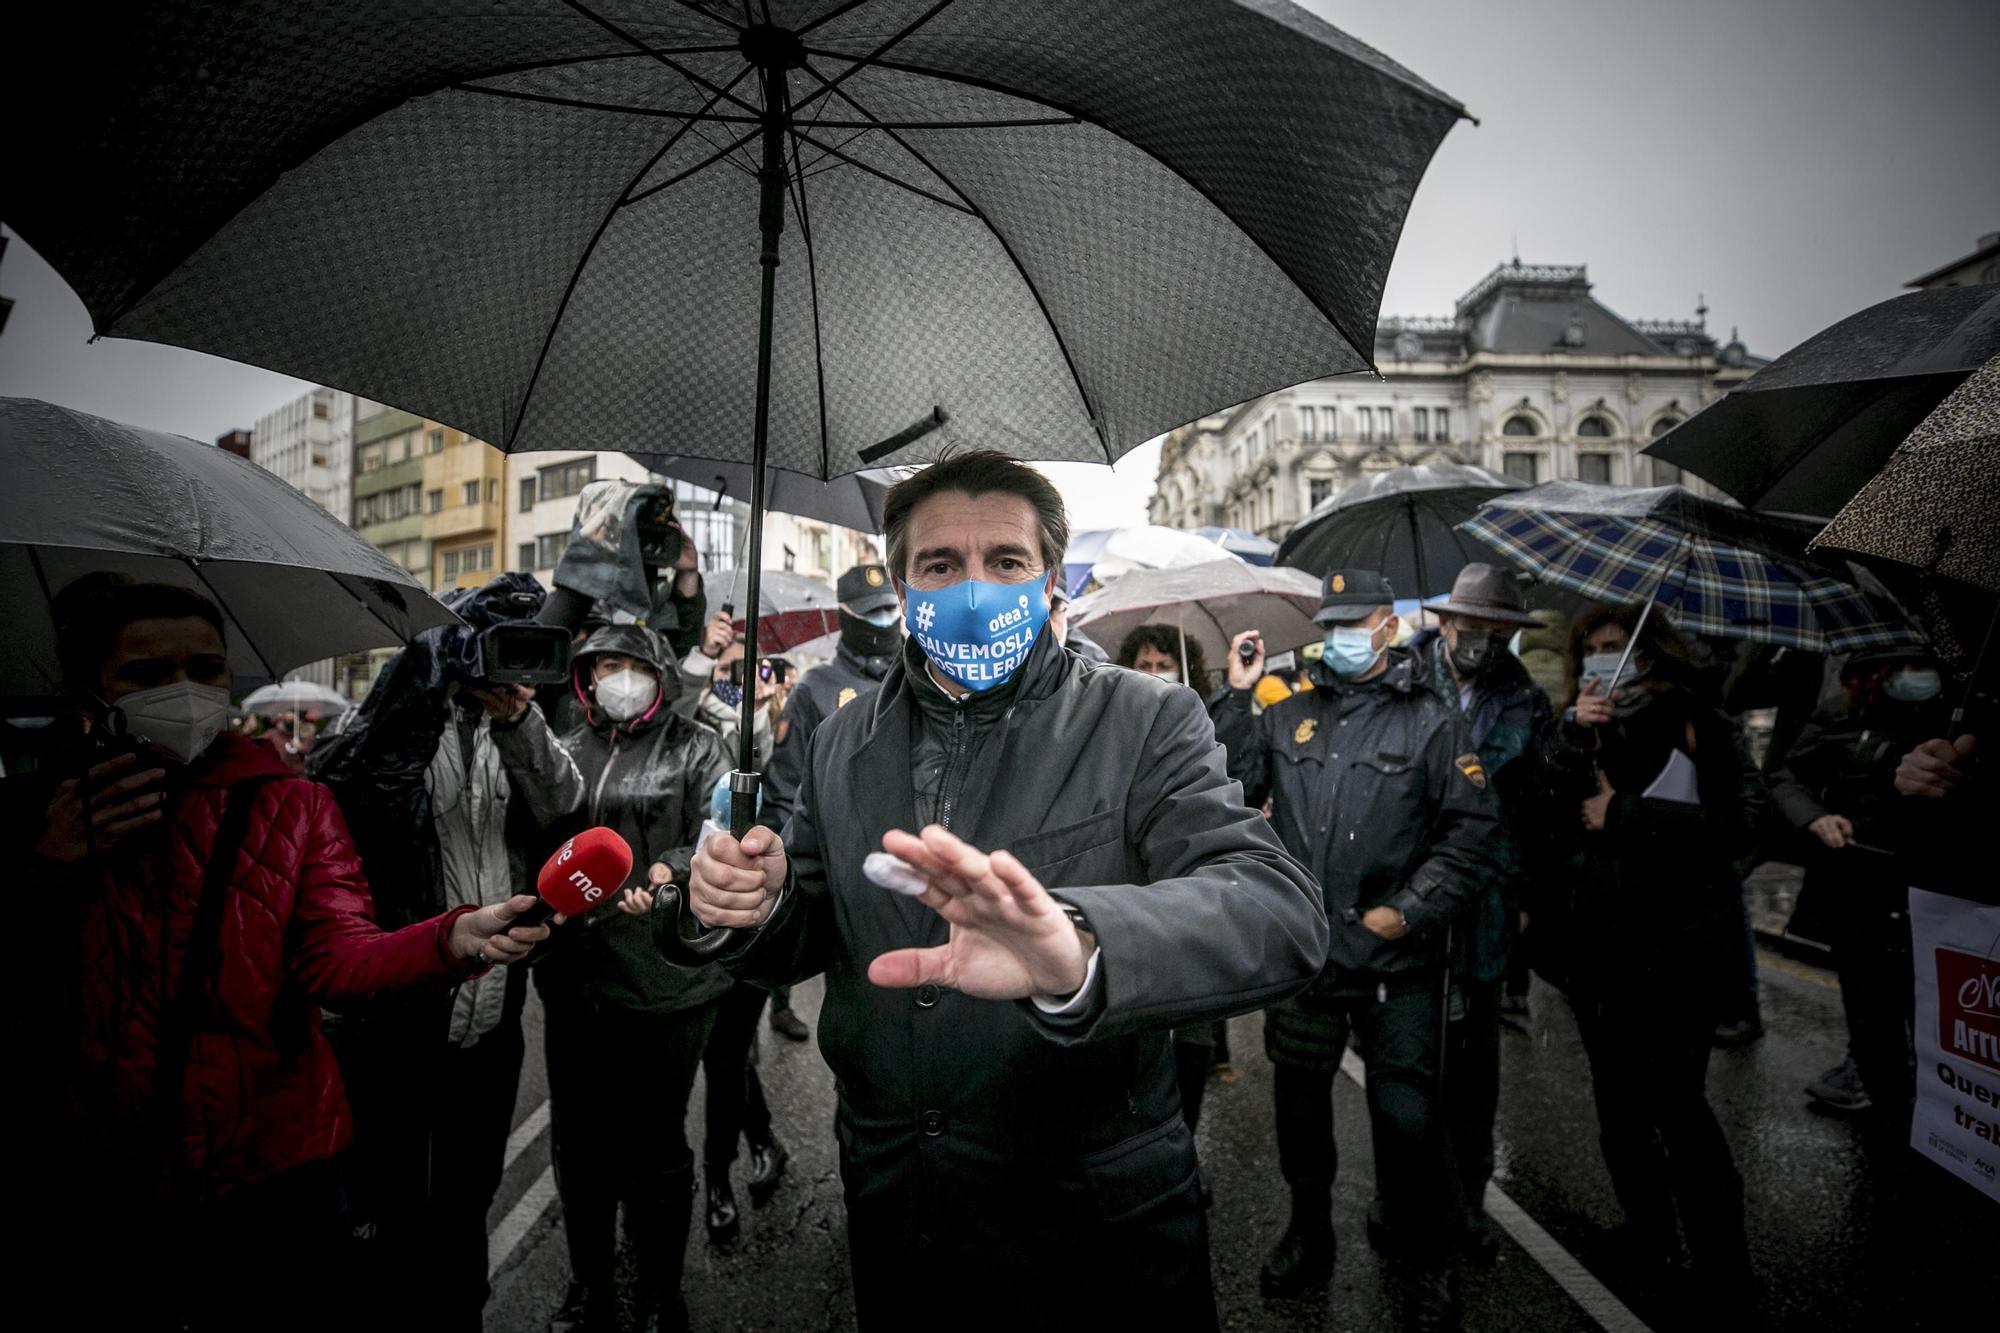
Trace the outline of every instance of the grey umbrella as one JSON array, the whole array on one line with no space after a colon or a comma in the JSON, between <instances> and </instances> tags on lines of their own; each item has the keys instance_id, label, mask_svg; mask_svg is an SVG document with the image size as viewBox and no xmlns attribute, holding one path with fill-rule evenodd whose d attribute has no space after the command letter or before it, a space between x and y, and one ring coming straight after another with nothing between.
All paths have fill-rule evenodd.
<instances>
[{"instance_id":1,"label":"grey umbrella","mask_svg":"<svg viewBox=\"0 0 2000 1333\"><path fill-rule=\"evenodd\" d=\"M763 570L756 579L756 620L767 651L786 651L799 644L838 630L838 600L834 589L822 581L787 571ZM742 621L746 637L746 653L755 646L747 640L752 617L744 614L749 605L751 579L747 570L721 570L708 575L707 590L711 602L725 608Z\"/></svg>"},{"instance_id":2,"label":"grey umbrella","mask_svg":"<svg viewBox=\"0 0 2000 1333\"><path fill-rule=\"evenodd\" d=\"M0 700L48 699L60 687L52 599L85 573L105 572L186 585L207 594L226 614L231 668L238 678L275 678L296 667L337 654L404 642L411 634L455 619L406 572L339 520L276 476L224 450L162 432L144 430L32 399L0 398L0 464L8 480L0 489L0 621L8 630L0 655Z\"/></svg>"},{"instance_id":3,"label":"grey umbrella","mask_svg":"<svg viewBox=\"0 0 2000 1333\"><path fill-rule=\"evenodd\" d=\"M1885 465L1812 541L1808 550L1890 562L1937 578L1920 579L1915 590L1940 657L1969 677L1953 719L1954 729L1963 718L1972 691L1991 688L1987 680L2000 609L2000 483L2000 355L1972 374L1898 447ZM1952 580L1979 593L1961 593L1940 580Z\"/></svg>"},{"instance_id":4,"label":"grey umbrella","mask_svg":"<svg viewBox=\"0 0 2000 1333\"><path fill-rule=\"evenodd\" d=\"M1275 557L1277 564L1299 567L1319 577L1336 568L1372 569L1385 575L1399 598L1425 598L1449 592L1456 574L1468 563L1488 560L1491 554L1475 539L1457 529L1488 500L1520 487L1520 482L1475 466L1443 463L1398 467L1365 478L1319 504L1286 535Z\"/></svg>"},{"instance_id":5,"label":"grey umbrella","mask_svg":"<svg viewBox=\"0 0 2000 1333\"><path fill-rule=\"evenodd\" d=\"M1883 560L1955 579L2000 595L2000 355L1970 376L1898 446L1884 466L1812 541L1810 550L1829 549Z\"/></svg>"},{"instance_id":6,"label":"grey umbrella","mask_svg":"<svg viewBox=\"0 0 2000 1333\"><path fill-rule=\"evenodd\" d=\"M1312 619L1320 604L1320 580L1297 569L1254 566L1235 560L1176 569L1134 570L1101 589L1080 598L1072 611L1076 624L1112 651L1135 628L1158 623L1201 645L1204 660L1216 667L1224 666L1230 639L1246 630L1259 630L1271 650L1290 649L1321 639L1321 630ZM1188 681L1200 690L1206 683Z\"/></svg>"},{"instance_id":7,"label":"grey umbrella","mask_svg":"<svg viewBox=\"0 0 2000 1333\"><path fill-rule=\"evenodd\" d=\"M1746 505L1772 512L1826 515L1837 511L1881 468L1897 445L1975 369L2000 353L2000 287L1988 285L1918 291L1880 303L1832 325L1760 370L1742 385L1663 435L1645 451L1714 483Z\"/></svg>"}]
</instances>

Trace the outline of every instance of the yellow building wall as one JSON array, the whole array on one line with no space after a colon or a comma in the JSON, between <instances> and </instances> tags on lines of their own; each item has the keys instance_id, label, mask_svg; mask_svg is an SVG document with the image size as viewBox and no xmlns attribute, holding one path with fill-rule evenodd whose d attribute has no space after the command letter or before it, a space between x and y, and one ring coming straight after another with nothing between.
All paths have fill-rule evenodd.
<instances>
[{"instance_id":1,"label":"yellow building wall","mask_svg":"<svg viewBox=\"0 0 2000 1333\"><path fill-rule=\"evenodd\" d=\"M419 436L423 450L423 536L432 543L432 584L437 591L480 587L509 565L503 545L508 474L506 456L493 447L441 423L425 421Z\"/></svg>"}]
</instances>

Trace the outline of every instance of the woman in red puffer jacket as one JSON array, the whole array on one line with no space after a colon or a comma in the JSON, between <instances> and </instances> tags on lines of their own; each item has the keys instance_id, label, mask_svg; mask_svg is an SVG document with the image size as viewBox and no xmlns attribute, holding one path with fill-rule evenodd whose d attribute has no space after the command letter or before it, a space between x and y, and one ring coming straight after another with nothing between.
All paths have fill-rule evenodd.
<instances>
[{"instance_id":1,"label":"woman in red puffer jacket","mask_svg":"<svg viewBox=\"0 0 2000 1333\"><path fill-rule=\"evenodd\" d=\"M66 1309L139 1327L234 1328L282 1317L289 1326L334 1319L327 1300L299 1301L298 1249L342 1236L335 1161L352 1137L351 1115L319 1012L456 981L525 956L548 930L509 928L531 897L477 910L463 907L391 934L378 929L358 858L329 790L295 776L264 748L225 730L229 676L220 615L209 601L182 588L94 580L55 599L65 679L79 701L83 776L8 795L11 816L43 816L12 845L26 856L43 942L22 964L35 1001L14 1011L22 1053L43 1077L21 1108L47 1210L49 1263L118 1253L119 1281L63 1284ZM237 825L227 875L210 874L227 823Z\"/></svg>"}]
</instances>

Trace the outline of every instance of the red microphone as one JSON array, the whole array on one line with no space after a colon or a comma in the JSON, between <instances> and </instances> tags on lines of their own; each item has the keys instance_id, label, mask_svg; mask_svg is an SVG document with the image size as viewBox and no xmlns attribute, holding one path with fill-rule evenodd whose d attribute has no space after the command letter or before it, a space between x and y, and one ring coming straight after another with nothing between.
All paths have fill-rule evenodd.
<instances>
[{"instance_id":1,"label":"red microphone","mask_svg":"<svg viewBox=\"0 0 2000 1333\"><path fill-rule=\"evenodd\" d=\"M510 924L510 929L537 927L558 911L568 917L581 916L611 899L629 879L634 859L630 845L612 829L600 826L583 831L565 842L545 864L539 874L536 889L539 901Z\"/></svg>"}]
</instances>

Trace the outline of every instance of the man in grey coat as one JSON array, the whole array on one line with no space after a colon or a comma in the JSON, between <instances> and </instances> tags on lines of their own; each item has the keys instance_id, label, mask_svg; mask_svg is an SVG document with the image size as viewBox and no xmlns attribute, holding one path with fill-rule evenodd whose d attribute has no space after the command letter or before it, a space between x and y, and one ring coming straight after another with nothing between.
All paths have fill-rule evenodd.
<instances>
[{"instance_id":1,"label":"man in grey coat","mask_svg":"<svg viewBox=\"0 0 2000 1333\"><path fill-rule=\"evenodd\" d=\"M839 1081L837 1120L857 1305L864 1329L953 1326L1214 1328L1215 1314L1191 1136L1180 1115L1168 1030L1277 1003L1319 972L1328 931L1315 883L1240 798L1196 695L1140 675L1085 664L1043 631L1068 531L1059 496L1040 474L994 453L954 456L897 485L886 503L889 568L899 576L911 639L870 705L840 710L820 728L783 841L766 829L709 838L690 868L690 906L702 924L740 930L721 957L734 974L774 985L826 973L820 1044ZM672 914L656 913L656 934L673 953ZM876 852L901 861L887 871L863 865Z\"/></svg>"}]
</instances>

